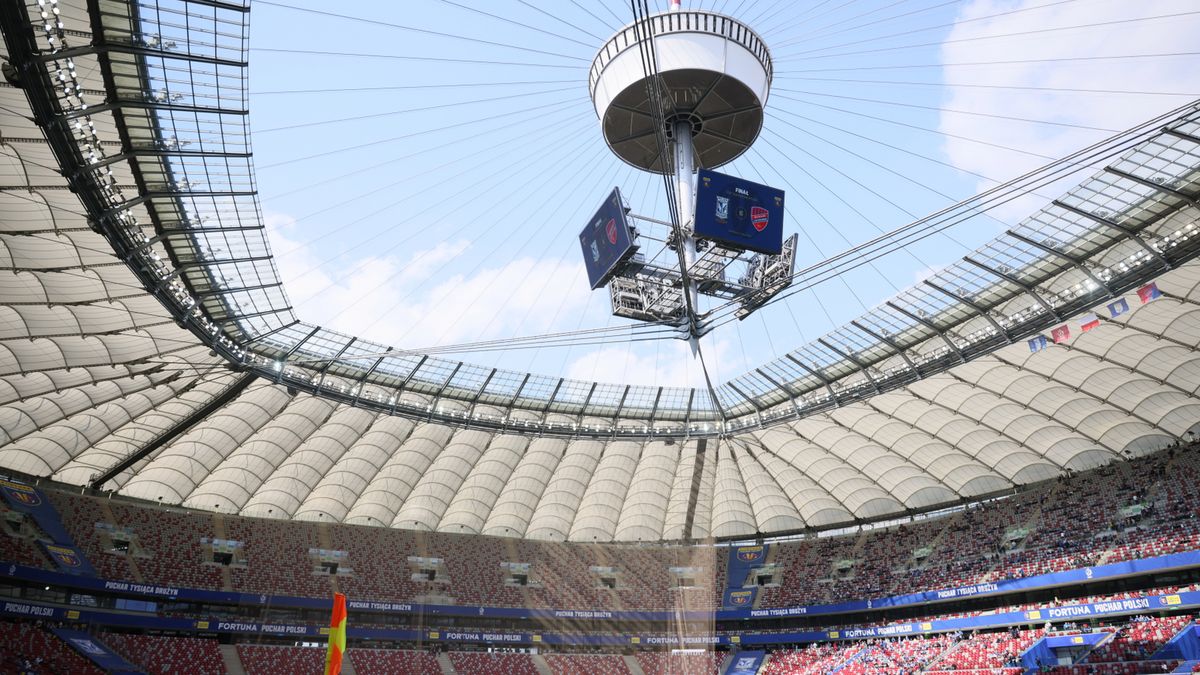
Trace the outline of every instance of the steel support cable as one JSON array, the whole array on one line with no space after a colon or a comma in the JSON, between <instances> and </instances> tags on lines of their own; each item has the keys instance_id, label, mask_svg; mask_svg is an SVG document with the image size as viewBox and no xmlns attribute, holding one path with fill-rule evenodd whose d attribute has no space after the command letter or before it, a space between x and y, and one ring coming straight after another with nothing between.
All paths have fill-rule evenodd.
<instances>
[{"instance_id":1,"label":"steel support cable","mask_svg":"<svg viewBox=\"0 0 1200 675\"><path fill-rule=\"evenodd\" d=\"M832 33L831 29L846 23L869 16L912 0L896 0L891 3L832 23L824 25L811 31L797 35L795 39L807 38L812 37L818 39ZM889 21L913 14L928 11L952 4L957 4L960 0L945 0L932 6L885 18Z\"/></svg>"},{"instance_id":2,"label":"steel support cable","mask_svg":"<svg viewBox=\"0 0 1200 675\"><path fill-rule=\"evenodd\" d=\"M561 241L568 223L574 222L581 217L580 212L584 207L583 202L577 202L575 208L567 217L557 219L562 223L557 231L550 236L542 236L547 243L538 254L534 256L534 260L550 260L547 256L555 241ZM548 287L564 266L568 257L573 254L578 255L576 244L567 237L569 243L554 265L552 273L546 276L536 297L544 297ZM486 333L506 309L509 301L507 299L492 315L479 332ZM523 289L535 268L530 265L517 283L516 288ZM567 300L564 294L548 325L553 325ZM615 168L602 184L616 180L621 171L621 165L617 164ZM520 247L523 251L541 231L530 227L531 231L526 243ZM534 309L532 302L517 325L525 325ZM547 215L547 221L555 220L556 211ZM625 165L627 179L632 167ZM579 184L589 184L591 173L586 181ZM471 303L473 307L478 298Z\"/></svg>"},{"instance_id":3,"label":"steel support cable","mask_svg":"<svg viewBox=\"0 0 1200 675\"><path fill-rule=\"evenodd\" d=\"M792 193L800 197L801 201L827 225L830 231L835 232L847 245L851 244L840 228L834 227L832 223L805 195L805 191L799 190L770 163L757 148L751 148L754 155L762 160L784 183ZM798 230L821 256L827 256L805 227L800 227L797 218L792 214L791 219L797 223ZM847 280L841 279L847 290L855 299L864 313L869 308ZM892 288L894 292L899 292L893 281L872 263L871 267L885 284ZM825 309L823 303L819 303L832 325L833 319ZM766 181L762 174L755 166L755 171L765 185ZM832 193L824 184L818 182L821 187ZM917 259L918 264L927 264ZM806 175L812 176L805 171Z\"/></svg>"},{"instance_id":4,"label":"steel support cable","mask_svg":"<svg viewBox=\"0 0 1200 675\"><path fill-rule=\"evenodd\" d=\"M1035 11L1061 5L1075 3L1081 0L1057 0L1045 4L1032 7L1024 7L935 25L911 29L896 33L888 34L827 47L829 49L849 46L917 33L954 27L964 24L977 22L1017 14ZM814 36L820 38L860 30L872 25L938 8L943 5L939 4L934 6L900 15L844 28L829 34ZM779 50L806 40L810 35L801 35L776 45Z\"/></svg>"},{"instance_id":5,"label":"steel support cable","mask_svg":"<svg viewBox=\"0 0 1200 675\"><path fill-rule=\"evenodd\" d=\"M313 121L263 129L255 131L255 135L259 135L327 125L367 120L412 113L433 111L474 105L495 103L499 101L528 98L540 95L552 94L575 90L576 86L568 86L553 89L531 92L525 92L465 101L460 101L353 116Z\"/></svg>"},{"instance_id":6,"label":"steel support cable","mask_svg":"<svg viewBox=\"0 0 1200 675\"><path fill-rule=\"evenodd\" d=\"M707 388L714 408L724 423L727 417L715 390L697 332L698 308L694 306L691 299L690 280L684 253L685 238L678 208L678 194L673 180L668 175L666 170L676 159L668 153L669 145L666 135L666 121L663 116L661 84L657 70L657 56L654 40L654 30L646 0L641 0L642 16L639 16L637 0L631 0L635 26L644 26L645 34L640 36L639 47L643 54L643 67L651 97L651 105L664 171L663 176L669 198L672 226L676 239L676 250L681 279L681 294L683 298L693 345L701 366ZM694 167L688 166L681 170L692 171Z\"/></svg>"},{"instance_id":7,"label":"steel support cable","mask_svg":"<svg viewBox=\"0 0 1200 675\"><path fill-rule=\"evenodd\" d=\"M1122 130L1047 120L1011 116L925 105L876 99L785 88L777 88L775 92L783 92L877 104L954 114L1010 121L1102 132L1110 134L1120 133ZM791 101L807 102L803 99L776 94L780 98Z\"/></svg>"},{"instance_id":8,"label":"steel support cable","mask_svg":"<svg viewBox=\"0 0 1200 675\"><path fill-rule=\"evenodd\" d=\"M1193 103L1165 113L1115 136L1100 141L1058 160L955 204L843 252L829 259L805 268L792 276L792 280L807 278L804 288L819 283L830 275L836 276L846 264L852 269L959 223L1037 189L1028 189L1029 184L1040 183L1037 187L1044 187L1069 174L1120 154L1158 133L1163 125L1177 119L1190 110L1194 111L1197 105ZM774 302L792 294L794 286L768 301ZM729 302L712 311L726 311L736 303Z\"/></svg>"},{"instance_id":9,"label":"steel support cable","mask_svg":"<svg viewBox=\"0 0 1200 675\"><path fill-rule=\"evenodd\" d=\"M345 152L369 148L375 149L382 145L450 130L457 129L503 118L544 110L548 106L544 104L504 113L492 114L483 118L469 120L431 129L424 129L384 139L379 139L322 152L281 161L256 167L258 171L289 165L313 159L320 159ZM572 104L579 99L573 98L549 106Z\"/></svg>"},{"instance_id":10,"label":"steel support cable","mask_svg":"<svg viewBox=\"0 0 1200 675\"><path fill-rule=\"evenodd\" d=\"M848 52L841 52L833 54L816 54L814 53L838 47L829 47L797 53L783 57L778 61L788 61L796 59L809 59L832 58L890 52L900 50L942 46L942 45L968 43L985 40L1019 37L1026 37L1048 33L1091 28L1098 28L1139 22L1172 19L1200 14L1200 12L1179 12L1177 13L1139 17L1076 25L1024 30L1019 32L994 34L905 45L900 45Z\"/></svg>"},{"instance_id":11,"label":"steel support cable","mask_svg":"<svg viewBox=\"0 0 1200 675\"><path fill-rule=\"evenodd\" d=\"M306 192L316 187L364 173L374 172L385 166L431 153L441 153L448 147L496 134L498 132L530 124L541 124L540 120L525 119L465 136L457 137L444 143L390 158L384 161L358 168L286 191L262 197L263 201L278 199L297 193ZM391 182L387 187L392 187L408 180L417 175L428 175L435 171L449 167L459 163L473 160L478 156L495 157L491 152L512 143L528 140L528 132L523 130L509 138L477 150L473 149L471 155L461 156L434 167L421 167L404 179ZM345 199L320 210L308 213L296 220L298 222L377 193L380 187ZM589 113L584 111L569 116L559 123L560 128L577 121ZM494 161L506 161L505 157Z\"/></svg>"},{"instance_id":12,"label":"steel support cable","mask_svg":"<svg viewBox=\"0 0 1200 675\"><path fill-rule=\"evenodd\" d=\"M971 88L1059 93L1079 93L1139 96L1168 96L1194 98L1200 96L1199 92L1175 92L1077 88L1059 87L1049 87L949 82L930 82L841 78L816 78L792 77L788 79L816 82L827 82L841 84L874 84L908 86L928 86L942 88L952 87L957 88Z\"/></svg>"},{"instance_id":13,"label":"steel support cable","mask_svg":"<svg viewBox=\"0 0 1200 675\"><path fill-rule=\"evenodd\" d=\"M907 174L895 170L841 145L812 133L784 120L779 120L784 124L825 143L845 153L948 200L953 204L961 200L916 180ZM782 141L791 145L823 165L856 184L879 199L887 203L911 218L919 218L920 216L842 171L800 146L794 141L777 132L773 132ZM954 238L949 233L943 233L949 242L965 250L969 250L968 246ZM985 212L983 216L1003 225L1008 224ZM915 261L929 268L929 264L910 253ZM883 232L878 225L867 219L878 231ZM858 214L858 209L847 203ZM813 179L824 187L820 181ZM830 125L833 129L842 130ZM839 200L845 201L839 196Z\"/></svg>"},{"instance_id":14,"label":"steel support cable","mask_svg":"<svg viewBox=\"0 0 1200 675\"><path fill-rule=\"evenodd\" d=\"M398 269L375 288L392 283L396 278L425 257L432 253L437 249L429 249ZM402 244L422 233L416 232L410 236L375 254L377 258L388 255ZM517 172L513 172L505 181L499 181L477 196L493 191L519 177ZM466 201L453 209L439 214L439 219L430 225L441 222L451 215L470 205ZM331 319L339 317L362 302L368 296L364 295L357 300L343 307L340 311L333 315ZM567 154L557 162L544 167L539 175L548 174L559 164L566 160L575 159L573 155ZM447 236L444 241L460 235L473 222L465 221ZM421 285L419 284L403 295L392 305L392 309L412 296ZM429 273L427 280L432 279L454 259L450 258ZM523 203L518 201L501 219L521 207ZM334 280L325 288L310 296L309 301L338 281ZM400 223L402 224L417 218L420 214L416 214ZM516 193L509 193L513 199L518 199L520 195ZM475 245L478 241L471 241L467 247Z\"/></svg>"},{"instance_id":15,"label":"steel support cable","mask_svg":"<svg viewBox=\"0 0 1200 675\"><path fill-rule=\"evenodd\" d=\"M1000 184L1005 182L976 172L958 167L951 163L932 157L889 143L830 124L794 113L788 112L792 116L833 130L850 136L886 147L919 159L938 164L947 168L979 178L995 184ZM898 172L823 137L819 136L775 115L770 115L781 123L804 133L857 157L901 178L955 202L960 200L916 180L906 174ZM1034 195L1049 201L1053 199L1035 192L1030 192ZM1022 151L1004 146L999 147L1017 152ZM989 215L983 215L999 222L1004 222ZM781 133L775 132L780 138L784 138ZM964 245L951 239L955 244Z\"/></svg>"},{"instance_id":16,"label":"steel support cable","mask_svg":"<svg viewBox=\"0 0 1200 675\"><path fill-rule=\"evenodd\" d=\"M838 169L790 139L774 132L779 139L846 179L852 182L879 200L891 206L910 218L915 219L919 216L867 185ZM832 195L880 234L884 233L884 229L838 193L830 188L816 176L810 173L768 140L764 139L765 142L804 173L814 182ZM850 154L903 178L904 176L852 152L846 151ZM926 267L932 267L929 263L921 259L917 255L906 249L905 251L915 262ZM942 235L952 243L965 250L970 249L943 231ZM838 233L847 245L852 245L839 228ZM943 194L937 193L955 203L962 201ZM1003 221L996 220L1003 225Z\"/></svg>"},{"instance_id":17,"label":"steel support cable","mask_svg":"<svg viewBox=\"0 0 1200 675\"><path fill-rule=\"evenodd\" d=\"M572 28L579 32L584 34L600 43L604 38L589 31L584 29L577 25L564 19L556 14L547 11L531 4L525 0L516 0L521 4L562 24Z\"/></svg>"},{"instance_id":18,"label":"steel support cable","mask_svg":"<svg viewBox=\"0 0 1200 675\"><path fill-rule=\"evenodd\" d=\"M555 217L567 203L561 201L556 209L544 211L544 220L537 226L523 228L528 231L525 241L515 248L519 251L526 251L543 230ZM571 217L559 219L560 225L558 231L548 236L543 236L547 243L540 256L535 257L534 260L541 260L553 241L560 241L567 223L577 216L582 204L577 204ZM583 163L584 168L590 166L585 176L577 179L574 175L564 180L566 184L584 185L593 183L593 176L601 166L601 162ZM484 295L480 294L464 307L460 313L437 340L443 339L477 304ZM460 272L463 278L470 278L477 273L487 264L492 262L492 256L480 258L472 269ZM496 308L485 327L480 330L485 331L505 309L515 294L509 294L504 302ZM535 269L533 265L528 265L523 276L514 287L519 290ZM498 217L497 220L503 220L522 207L518 202L508 213ZM613 167L610 178L614 180L621 168L619 164ZM400 339L406 336L419 325L414 323L410 330L403 334ZM493 253L498 254L501 249L496 249ZM378 320L367 327L377 325ZM561 265L561 257L560 264L555 266L556 271Z\"/></svg>"},{"instance_id":19,"label":"steel support cable","mask_svg":"<svg viewBox=\"0 0 1200 675\"><path fill-rule=\"evenodd\" d=\"M372 216L387 210L411 197L411 193L407 193L399 199L394 200L374 211L354 220L329 230L297 247L282 254L289 255L338 233ZM359 249L374 241L381 235L378 234L364 241L339 251L334 255L321 261L302 272L302 276L317 271L337 258ZM397 242L383 252L385 254L423 234L421 231L415 231ZM477 163L450 177L457 178L466 175L484 166ZM418 218L421 214L415 214L392 224L394 229ZM514 178L513 173L504 181L492 185L483 194L490 193ZM468 207L469 203L463 202L449 212L441 214L443 218ZM529 158L535 156L540 150L533 147L528 154L521 156ZM514 165L517 158L505 157L509 165ZM390 184L381 189L393 188L395 184ZM332 286L327 286L317 292L322 292ZM579 149L583 149L582 143Z\"/></svg>"},{"instance_id":20,"label":"steel support cable","mask_svg":"<svg viewBox=\"0 0 1200 675\"><path fill-rule=\"evenodd\" d=\"M377 59L476 65L498 65L516 67L525 67L559 69L582 69L587 66L579 65L553 64L504 61L485 59L472 59L426 56L420 56L393 54L379 54L356 52L349 52L259 47L251 47L250 51L265 53L330 57L342 57L368 59Z\"/></svg>"},{"instance_id":21,"label":"steel support cable","mask_svg":"<svg viewBox=\"0 0 1200 675\"><path fill-rule=\"evenodd\" d=\"M521 22L495 14L484 11L472 6L451 0L437 0L443 4L449 5L467 11L488 17L511 25L515 25L535 32L581 45L589 49L594 49L594 43L588 43Z\"/></svg>"},{"instance_id":22,"label":"steel support cable","mask_svg":"<svg viewBox=\"0 0 1200 675\"><path fill-rule=\"evenodd\" d=\"M271 90L249 91L249 97L285 95L330 94L365 92L380 92L437 89L452 89L461 88L467 90L490 87L504 87L561 84L579 84L573 78L562 80L531 80L502 82L498 81L489 81L479 82L401 85L386 85L367 87L352 87L308 89Z\"/></svg>"},{"instance_id":23,"label":"steel support cable","mask_svg":"<svg viewBox=\"0 0 1200 675\"><path fill-rule=\"evenodd\" d=\"M639 339L660 334L667 335L676 333L672 327L662 322L629 325L623 325L499 339L465 343L397 349L338 356L314 356L288 359L289 364L303 365L314 363L342 363L402 356L479 352L543 346L566 346L585 343L594 344Z\"/></svg>"},{"instance_id":24,"label":"steel support cable","mask_svg":"<svg viewBox=\"0 0 1200 675\"><path fill-rule=\"evenodd\" d=\"M573 60L586 61L583 57L536 49L526 46L505 43L488 40L399 24L358 16L343 14L328 11L283 4L269 0L255 0L255 4L270 6L305 13L334 18L402 31L453 39L479 44L510 49Z\"/></svg>"},{"instance_id":25,"label":"steel support cable","mask_svg":"<svg viewBox=\"0 0 1200 675\"><path fill-rule=\"evenodd\" d=\"M958 139L977 144L1004 150L1041 159L1047 161L1056 161L1055 157L962 135L944 132L884 117L875 116L849 109L807 101L803 102L808 105L840 113L864 118L945 137ZM781 109L779 112L827 126L830 126L786 109ZM981 174L974 174L968 170L960 169L961 171L984 178ZM779 118L775 113L767 113L774 117Z\"/></svg>"},{"instance_id":26,"label":"steel support cable","mask_svg":"<svg viewBox=\"0 0 1200 675\"><path fill-rule=\"evenodd\" d=\"M788 76L803 73L820 73L895 70L923 68L969 67L1003 65L1021 65L1049 63L1107 61L1165 58L1179 58L1200 56L1200 52L1194 51L1159 53L1084 56L1070 57L1058 57L969 62L879 65L852 67L807 69L783 71L776 70L773 77L787 79Z\"/></svg>"},{"instance_id":27,"label":"steel support cable","mask_svg":"<svg viewBox=\"0 0 1200 675\"><path fill-rule=\"evenodd\" d=\"M378 187L351 196L317 210L308 212L296 218L294 222L299 223L317 216L386 192L399 185L407 183L417 176L427 176L437 171L470 161L473 156L455 158L434 167L420 167L415 174L410 174ZM509 138L479 150L474 154L487 157L485 161L472 163L469 167L443 179L445 181L453 180L473 171L497 163L506 166L514 163L512 155L492 154L493 151L511 144L527 140L527 134L523 131ZM451 141L444 145L438 145L383 162L332 177L287 192L265 197L264 201L276 200L296 192L306 190L385 166L396 161L401 161L432 152L438 152L459 141ZM423 190L417 190L390 202L383 208L366 214L323 233L319 236L281 254L288 255L344 230L397 204ZM497 129L491 129L464 138L463 140L472 140L505 128L511 128L526 124L530 120L522 120ZM587 114L583 111L567 118L558 131L573 130L569 125L577 122ZM547 137L556 138L553 131Z\"/></svg>"}]
</instances>

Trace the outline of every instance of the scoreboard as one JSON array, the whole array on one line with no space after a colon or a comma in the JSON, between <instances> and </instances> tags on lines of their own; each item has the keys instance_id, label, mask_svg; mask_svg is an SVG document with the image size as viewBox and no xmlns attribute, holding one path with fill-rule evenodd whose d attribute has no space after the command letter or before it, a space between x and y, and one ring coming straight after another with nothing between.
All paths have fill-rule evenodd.
<instances>
[{"instance_id":1,"label":"scoreboard","mask_svg":"<svg viewBox=\"0 0 1200 675\"><path fill-rule=\"evenodd\" d=\"M595 290L608 282L622 263L628 260L638 249L633 240L633 234L626 218L626 211L618 188L614 188L610 194L580 234L579 238L591 288Z\"/></svg>"},{"instance_id":2,"label":"scoreboard","mask_svg":"<svg viewBox=\"0 0 1200 675\"><path fill-rule=\"evenodd\" d=\"M701 169L698 174L694 234L732 249L747 250L770 255L778 255L782 252L784 201L784 191L709 170Z\"/></svg>"}]
</instances>

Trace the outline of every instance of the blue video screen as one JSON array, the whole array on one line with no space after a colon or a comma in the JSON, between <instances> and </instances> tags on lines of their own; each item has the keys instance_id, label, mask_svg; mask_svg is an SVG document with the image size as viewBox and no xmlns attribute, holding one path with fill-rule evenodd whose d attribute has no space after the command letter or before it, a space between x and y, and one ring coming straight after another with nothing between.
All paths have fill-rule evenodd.
<instances>
[{"instance_id":1,"label":"blue video screen","mask_svg":"<svg viewBox=\"0 0 1200 675\"><path fill-rule=\"evenodd\" d=\"M783 237L784 191L712 171L701 169L698 174L695 219L695 236L714 241L728 248L774 255L781 254Z\"/></svg>"},{"instance_id":2,"label":"blue video screen","mask_svg":"<svg viewBox=\"0 0 1200 675\"><path fill-rule=\"evenodd\" d=\"M636 253L637 247L633 241L633 234L627 221L625 208L618 188L614 188L579 236L581 247L590 284L593 290L605 285L623 262Z\"/></svg>"}]
</instances>

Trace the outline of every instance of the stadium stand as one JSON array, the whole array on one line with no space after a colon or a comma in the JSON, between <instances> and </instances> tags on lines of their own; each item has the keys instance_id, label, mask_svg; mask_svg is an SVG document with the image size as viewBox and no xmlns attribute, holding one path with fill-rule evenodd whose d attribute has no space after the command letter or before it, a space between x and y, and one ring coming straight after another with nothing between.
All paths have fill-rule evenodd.
<instances>
[{"instance_id":1,"label":"stadium stand","mask_svg":"<svg viewBox=\"0 0 1200 675\"><path fill-rule=\"evenodd\" d=\"M546 661L554 675L632 675L622 656L607 654L550 654L545 657Z\"/></svg>"},{"instance_id":2,"label":"stadium stand","mask_svg":"<svg viewBox=\"0 0 1200 675\"><path fill-rule=\"evenodd\" d=\"M257 675L294 675L298 673L320 673L324 666L326 652L324 648L307 647L240 644L237 647L237 654L247 672Z\"/></svg>"},{"instance_id":3,"label":"stadium stand","mask_svg":"<svg viewBox=\"0 0 1200 675\"><path fill-rule=\"evenodd\" d=\"M202 559L200 538L219 536L246 542L246 567L229 568L231 586L247 592L326 597L333 590L326 575L314 574L310 547L346 551L352 574L336 579L341 589L353 597L400 601L436 598L471 605L603 609L710 609L718 604L724 583L725 547L590 545L534 541L193 513L48 489L69 531L105 578L212 589L224 589L221 568ZM1090 565L1200 549L1200 493L1195 486L1199 453L1192 447L1074 475L1018 495L912 523L842 535L772 544L771 560L780 566L780 585L762 588L758 607L805 605L1022 577ZM102 550L97 523L133 529L141 546L139 556L129 557ZM442 560L441 578L434 582L413 581L414 568L394 552ZM506 586L502 563L529 563L529 586ZM698 589L674 590L670 567L699 569ZM23 564L50 565L25 539L15 539L12 548ZM608 588L604 579L615 579L615 588Z\"/></svg>"},{"instance_id":4,"label":"stadium stand","mask_svg":"<svg viewBox=\"0 0 1200 675\"><path fill-rule=\"evenodd\" d=\"M44 674L101 675L102 671L89 661L81 656L64 642L37 624L30 622L0 621L0 672L5 674L14 673L40 675Z\"/></svg>"},{"instance_id":5,"label":"stadium stand","mask_svg":"<svg viewBox=\"0 0 1200 675\"><path fill-rule=\"evenodd\" d=\"M154 636L141 634L102 632L98 636L105 644L132 663L144 669L148 673L168 675L223 675L227 672L216 640L208 638Z\"/></svg>"},{"instance_id":6,"label":"stadium stand","mask_svg":"<svg viewBox=\"0 0 1200 675\"><path fill-rule=\"evenodd\" d=\"M439 672L439 666L435 656L425 651L394 649L367 649L353 648L346 652L357 675L425 675Z\"/></svg>"},{"instance_id":7,"label":"stadium stand","mask_svg":"<svg viewBox=\"0 0 1200 675\"><path fill-rule=\"evenodd\" d=\"M492 673L512 673L512 675L540 675L529 655L521 653L495 652L450 652L448 656L457 675L488 675Z\"/></svg>"},{"instance_id":8,"label":"stadium stand","mask_svg":"<svg viewBox=\"0 0 1200 675\"><path fill-rule=\"evenodd\" d=\"M681 653L641 652L636 655L637 662L646 675L719 675L723 660L723 655L712 652L696 653Z\"/></svg>"},{"instance_id":9,"label":"stadium stand","mask_svg":"<svg viewBox=\"0 0 1200 675\"><path fill-rule=\"evenodd\" d=\"M1192 617L1188 615L1166 617L1136 617L1124 627L1118 630L1112 639L1094 650L1086 656L1086 663L1093 664L1112 662L1135 662L1147 660L1182 629L1191 622Z\"/></svg>"}]
</instances>

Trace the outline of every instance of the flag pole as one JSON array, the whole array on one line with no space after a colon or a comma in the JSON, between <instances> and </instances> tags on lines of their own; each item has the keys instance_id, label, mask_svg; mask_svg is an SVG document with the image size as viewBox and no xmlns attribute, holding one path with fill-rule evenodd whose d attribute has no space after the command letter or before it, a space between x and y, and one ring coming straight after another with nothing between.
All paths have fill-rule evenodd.
<instances>
[{"instance_id":1,"label":"flag pole","mask_svg":"<svg viewBox=\"0 0 1200 675\"><path fill-rule=\"evenodd\" d=\"M340 675L342 668L342 663L346 647L346 624L347 620L346 597L343 593L335 593L328 636L328 645L324 671L325 675Z\"/></svg>"}]
</instances>

